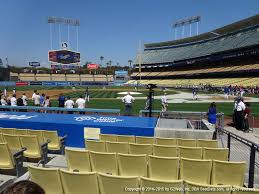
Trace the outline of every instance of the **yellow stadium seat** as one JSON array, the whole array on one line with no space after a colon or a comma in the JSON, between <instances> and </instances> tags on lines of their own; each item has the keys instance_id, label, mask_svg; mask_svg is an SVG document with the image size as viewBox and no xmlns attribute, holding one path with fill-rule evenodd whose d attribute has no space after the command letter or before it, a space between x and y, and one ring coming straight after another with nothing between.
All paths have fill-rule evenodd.
<instances>
[{"instance_id":1,"label":"yellow stadium seat","mask_svg":"<svg viewBox=\"0 0 259 194\"><path fill-rule=\"evenodd\" d=\"M59 136L58 135L57 131L50 131L44 130L43 133L44 142L51 141L48 144L48 149L50 150L57 151L61 149L61 145Z\"/></svg>"},{"instance_id":2,"label":"yellow stadium seat","mask_svg":"<svg viewBox=\"0 0 259 194\"><path fill-rule=\"evenodd\" d=\"M136 138L136 143L139 144L155 144L155 138L153 137L149 137L139 136L134 137Z\"/></svg>"},{"instance_id":3,"label":"yellow stadium seat","mask_svg":"<svg viewBox=\"0 0 259 194\"><path fill-rule=\"evenodd\" d=\"M181 138L177 140L178 144L178 146L191 147L197 147L197 143L196 139L181 139Z\"/></svg>"},{"instance_id":4,"label":"yellow stadium seat","mask_svg":"<svg viewBox=\"0 0 259 194\"><path fill-rule=\"evenodd\" d=\"M197 183L202 184L210 184L211 173L212 165L212 161L210 160L199 160L193 159L181 158L180 163L180 179Z\"/></svg>"},{"instance_id":5,"label":"yellow stadium seat","mask_svg":"<svg viewBox=\"0 0 259 194\"><path fill-rule=\"evenodd\" d=\"M135 136L120 135L117 136L117 141L120 142L135 143Z\"/></svg>"},{"instance_id":6,"label":"yellow stadium seat","mask_svg":"<svg viewBox=\"0 0 259 194\"><path fill-rule=\"evenodd\" d=\"M67 163L68 169L69 171L73 171L86 172L91 172L90 158L89 153L87 150L77 150L66 148L65 151L65 155Z\"/></svg>"},{"instance_id":7,"label":"yellow stadium seat","mask_svg":"<svg viewBox=\"0 0 259 194\"><path fill-rule=\"evenodd\" d=\"M132 154L143 154L152 155L153 150L153 146L150 144L134 144L130 143L129 146L129 153Z\"/></svg>"},{"instance_id":8,"label":"yellow stadium seat","mask_svg":"<svg viewBox=\"0 0 259 194\"><path fill-rule=\"evenodd\" d=\"M175 138L158 138L157 136L156 140L156 144L159 145L176 146L177 144L177 139Z\"/></svg>"},{"instance_id":9,"label":"yellow stadium seat","mask_svg":"<svg viewBox=\"0 0 259 194\"><path fill-rule=\"evenodd\" d=\"M92 171L113 175L118 175L118 166L116 153L109 153L95 152L91 151L90 154L90 159L91 163Z\"/></svg>"},{"instance_id":10,"label":"yellow stadium seat","mask_svg":"<svg viewBox=\"0 0 259 194\"><path fill-rule=\"evenodd\" d=\"M171 146L159 145L155 145L154 143L153 148L153 154L154 156L169 157L177 157L177 147L175 146Z\"/></svg>"},{"instance_id":11,"label":"yellow stadium seat","mask_svg":"<svg viewBox=\"0 0 259 194\"><path fill-rule=\"evenodd\" d=\"M200 147L179 147L179 156L181 157L195 159L202 159L202 148Z\"/></svg>"},{"instance_id":12,"label":"yellow stadium seat","mask_svg":"<svg viewBox=\"0 0 259 194\"><path fill-rule=\"evenodd\" d=\"M210 159L215 160L228 161L228 155L229 149L227 148L203 148L203 159Z\"/></svg>"},{"instance_id":13,"label":"yellow stadium seat","mask_svg":"<svg viewBox=\"0 0 259 194\"><path fill-rule=\"evenodd\" d=\"M85 138L85 143L86 149L90 151L101 152L106 152L105 141L100 141L90 140L86 140Z\"/></svg>"},{"instance_id":14,"label":"yellow stadium seat","mask_svg":"<svg viewBox=\"0 0 259 194\"><path fill-rule=\"evenodd\" d=\"M116 176L108 175L100 173L98 176L99 182L100 194L126 194L130 193L135 194L139 194L139 191L135 191L129 190L128 189L134 188L138 188L139 186L138 176L129 176L131 177L125 176Z\"/></svg>"},{"instance_id":15,"label":"yellow stadium seat","mask_svg":"<svg viewBox=\"0 0 259 194\"><path fill-rule=\"evenodd\" d=\"M174 180L168 181L170 180L153 179L142 177L140 179L140 188L144 188L141 194L165 194L169 193L178 194L182 194L183 188L183 181L181 180ZM172 191L175 190L174 192Z\"/></svg>"},{"instance_id":16,"label":"yellow stadium seat","mask_svg":"<svg viewBox=\"0 0 259 194\"><path fill-rule=\"evenodd\" d=\"M13 161L11 153L7 144L8 143L0 143L0 156L1 154L0 161L0 169L14 169L15 165L14 167L14 161Z\"/></svg>"},{"instance_id":17,"label":"yellow stadium seat","mask_svg":"<svg viewBox=\"0 0 259 194\"><path fill-rule=\"evenodd\" d=\"M232 194L259 194L259 189L252 188L238 187L233 187L232 190Z\"/></svg>"},{"instance_id":18,"label":"yellow stadium seat","mask_svg":"<svg viewBox=\"0 0 259 194\"><path fill-rule=\"evenodd\" d=\"M28 135L36 135L38 138L38 140L40 144L44 143L43 132L43 130L28 130Z\"/></svg>"},{"instance_id":19,"label":"yellow stadium seat","mask_svg":"<svg viewBox=\"0 0 259 194\"><path fill-rule=\"evenodd\" d=\"M100 134L100 140L104 141L117 142L117 136L113 134Z\"/></svg>"},{"instance_id":20,"label":"yellow stadium seat","mask_svg":"<svg viewBox=\"0 0 259 194\"><path fill-rule=\"evenodd\" d=\"M175 157L165 157L149 156L149 167L148 165L149 173L149 177L153 179L170 180L176 180L178 179L179 165L179 158Z\"/></svg>"},{"instance_id":21,"label":"yellow stadium seat","mask_svg":"<svg viewBox=\"0 0 259 194\"><path fill-rule=\"evenodd\" d=\"M15 130L17 129L14 128L0 128L0 132L4 134L8 134L13 135L15 134Z\"/></svg>"},{"instance_id":22,"label":"yellow stadium seat","mask_svg":"<svg viewBox=\"0 0 259 194\"><path fill-rule=\"evenodd\" d=\"M123 142L110 142L106 141L106 146L107 152L114 153L119 153L128 154L129 152L129 143Z\"/></svg>"},{"instance_id":23,"label":"yellow stadium seat","mask_svg":"<svg viewBox=\"0 0 259 194\"><path fill-rule=\"evenodd\" d=\"M97 178L97 174L94 172L85 173L81 172L72 172L64 170L61 169L60 172L63 189L65 194L87 194L85 193L94 194L99 194L98 182Z\"/></svg>"},{"instance_id":24,"label":"yellow stadium seat","mask_svg":"<svg viewBox=\"0 0 259 194\"><path fill-rule=\"evenodd\" d=\"M218 148L218 141L216 140L197 140L197 147L201 147L212 148Z\"/></svg>"},{"instance_id":25,"label":"yellow stadium seat","mask_svg":"<svg viewBox=\"0 0 259 194\"><path fill-rule=\"evenodd\" d=\"M4 136L5 142L7 142L8 146L10 149L10 150L14 150L18 151L16 150L21 150L22 146L21 147L21 143L18 135L13 135L6 134L2 135Z\"/></svg>"},{"instance_id":26,"label":"yellow stadium seat","mask_svg":"<svg viewBox=\"0 0 259 194\"><path fill-rule=\"evenodd\" d=\"M119 173L122 176L143 176L147 177L147 158L145 154L141 155L135 155L129 154L131 155L125 154L118 154Z\"/></svg>"},{"instance_id":27,"label":"yellow stadium seat","mask_svg":"<svg viewBox=\"0 0 259 194\"><path fill-rule=\"evenodd\" d=\"M185 194L231 194L231 186L229 185L216 185L202 184L198 184L193 182L187 181L185 181Z\"/></svg>"},{"instance_id":28,"label":"yellow stadium seat","mask_svg":"<svg viewBox=\"0 0 259 194\"><path fill-rule=\"evenodd\" d=\"M28 130L26 129L16 129L15 131L15 135L28 135Z\"/></svg>"},{"instance_id":29,"label":"yellow stadium seat","mask_svg":"<svg viewBox=\"0 0 259 194\"><path fill-rule=\"evenodd\" d=\"M28 166L28 168L31 180L36 183L40 185L44 190L46 193L47 194L63 194L63 190L60 175L59 170L56 168L45 168L32 166Z\"/></svg>"},{"instance_id":30,"label":"yellow stadium seat","mask_svg":"<svg viewBox=\"0 0 259 194\"><path fill-rule=\"evenodd\" d=\"M246 163L244 162L230 162L214 160L213 163L212 173L211 184L216 185L222 184L229 185L239 186L243 186L246 168Z\"/></svg>"},{"instance_id":31,"label":"yellow stadium seat","mask_svg":"<svg viewBox=\"0 0 259 194\"><path fill-rule=\"evenodd\" d=\"M24 156L30 158L41 158L41 150L38 140L37 136L29 135L21 135L19 136L22 147L26 148L26 150L24 152Z\"/></svg>"},{"instance_id":32,"label":"yellow stadium seat","mask_svg":"<svg viewBox=\"0 0 259 194\"><path fill-rule=\"evenodd\" d=\"M4 137L2 133L0 133L0 143L5 143Z\"/></svg>"}]
</instances>

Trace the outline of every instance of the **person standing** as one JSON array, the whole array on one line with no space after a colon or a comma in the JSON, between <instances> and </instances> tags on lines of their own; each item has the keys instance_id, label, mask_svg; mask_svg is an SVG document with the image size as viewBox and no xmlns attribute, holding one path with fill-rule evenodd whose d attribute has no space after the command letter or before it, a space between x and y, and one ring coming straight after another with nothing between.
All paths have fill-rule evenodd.
<instances>
[{"instance_id":1,"label":"person standing","mask_svg":"<svg viewBox=\"0 0 259 194\"><path fill-rule=\"evenodd\" d=\"M45 94L43 93L40 97L40 106L43 107L45 103Z\"/></svg>"},{"instance_id":2,"label":"person standing","mask_svg":"<svg viewBox=\"0 0 259 194\"><path fill-rule=\"evenodd\" d=\"M164 93L164 94L161 98L162 112L166 112L167 111L168 103L166 93Z\"/></svg>"},{"instance_id":3,"label":"person standing","mask_svg":"<svg viewBox=\"0 0 259 194\"><path fill-rule=\"evenodd\" d=\"M247 132L248 134L250 126L249 125L249 118L251 114L250 103L246 102L245 105L246 107L244 111L244 132Z\"/></svg>"},{"instance_id":4,"label":"person standing","mask_svg":"<svg viewBox=\"0 0 259 194\"><path fill-rule=\"evenodd\" d=\"M13 94L16 94L16 88L13 88Z\"/></svg>"},{"instance_id":5,"label":"person standing","mask_svg":"<svg viewBox=\"0 0 259 194\"><path fill-rule=\"evenodd\" d=\"M122 98L122 102L124 103L125 107L125 114L128 116L132 115L131 114L132 109L132 105L135 99L130 95L130 92L128 92L127 95Z\"/></svg>"},{"instance_id":6,"label":"person standing","mask_svg":"<svg viewBox=\"0 0 259 194\"><path fill-rule=\"evenodd\" d=\"M34 101L34 105L36 106L40 106L40 96L38 92L34 95L34 99L33 97Z\"/></svg>"},{"instance_id":7,"label":"person standing","mask_svg":"<svg viewBox=\"0 0 259 194\"><path fill-rule=\"evenodd\" d=\"M37 90L34 90L34 93L32 95L32 101L34 106L35 106L35 102L34 104L35 100L35 96L37 95Z\"/></svg>"},{"instance_id":8,"label":"person standing","mask_svg":"<svg viewBox=\"0 0 259 194\"><path fill-rule=\"evenodd\" d=\"M74 106L74 101L70 99L72 98L69 96L68 96L66 101L65 102L65 108L70 109L72 109ZM68 111L68 114L73 114L73 111Z\"/></svg>"},{"instance_id":9,"label":"person standing","mask_svg":"<svg viewBox=\"0 0 259 194\"><path fill-rule=\"evenodd\" d=\"M207 113L208 117L208 122L214 125L216 124L216 115L217 113L215 101L214 103L213 101L210 105L210 106Z\"/></svg>"},{"instance_id":10,"label":"person standing","mask_svg":"<svg viewBox=\"0 0 259 194\"><path fill-rule=\"evenodd\" d=\"M3 95L1 98L1 106L7 106L8 105L6 99L5 95L4 97Z\"/></svg>"},{"instance_id":11,"label":"person standing","mask_svg":"<svg viewBox=\"0 0 259 194\"><path fill-rule=\"evenodd\" d=\"M13 94L12 98L10 99L11 105L12 106L17 106L17 103L16 94Z\"/></svg>"},{"instance_id":12,"label":"person standing","mask_svg":"<svg viewBox=\"0 0 259 194\"><path fill-rule=\"evenodd\" d=\"M75 104L76 104L78 109L84 109L85 108L85 104L86 102L81 94L80 97L76 100ZM84 114L84 112L80 112L80 114Z\"/></svg>"},{"instance_id":13,"label":"person standing","mask_svg":"<svg viewBox=\"0 0 259 194\"><path fill-rule=\"evenodd\" d=\"M235 126L237 130L243 130L244 126L244 115L245 105L243 101L243 98L239 97L235 103Z\"/></svg>"},{"instance_id":14,"label":"person standing","mask_svg":"<svg viewBox=\"0 0 259 194\"><path fill-rule=\"evenodd\" d=\"M58 100L58 107L63 108L64 108L65 100L65 96L62 94L60 94ZM63 112L64 111L60 111L62 114ZM59 114L59 110L58 112Z\"/></svg>"},{"instance_id":15,"label":"person standing","mask_svg":"<svg viewBox=\"0 0 259 194\"><path fill-rule=\"evenodd\" d=\"M28 100L27 97L25 93L23 93L22 98L24 107L25 106L29 105L28 104Z\"/></svg>"}]
</instances>

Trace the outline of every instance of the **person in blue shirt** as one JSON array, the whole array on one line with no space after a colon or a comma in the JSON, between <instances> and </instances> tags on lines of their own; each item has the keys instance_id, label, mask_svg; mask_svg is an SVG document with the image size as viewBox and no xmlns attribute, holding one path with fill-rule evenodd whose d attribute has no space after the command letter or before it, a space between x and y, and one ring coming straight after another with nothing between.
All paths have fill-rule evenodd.
<instances>
[{"instance_id":1,"label":"person in blue shirt","mask_svg":"<svg viewBox=\"0 0 259 194\"><path fill-rule=\"evenodd\" d=\"M43 93L40 97L40 106L43 107L44 106L45 98L45 94Z\"/></svg>"},{"instance_id":2,"label":"person in blue shirt","mask_svg":"<svg viewBox=\"0 0 259 194\"><path fill-rule=\"evenodd\" d=\"M63 94L60 94L59 99L58 97L59 107L62 107L63 109L65 102L65 98Z\"/></svg>"},{"instance_id":3,"label":"person in blue shirt","mask_svg":"<svg viewBox=\"0 0 259 194\"><path fill-rule=\"evenodd\" d=\"M207 115L208 115L208 119L209 123L214 124L216 124L216 115L217 113L216 106L215 102L213 102L209 105L211 106L209 107Z\"/></svg>"}]
</instances>

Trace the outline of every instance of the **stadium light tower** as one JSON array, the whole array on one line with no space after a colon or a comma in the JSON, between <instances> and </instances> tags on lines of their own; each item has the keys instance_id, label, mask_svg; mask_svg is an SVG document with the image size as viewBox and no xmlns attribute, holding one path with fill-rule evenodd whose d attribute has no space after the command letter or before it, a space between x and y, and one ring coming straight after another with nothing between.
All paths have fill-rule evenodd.
<instances>
[{"instance_id":1,"label":"stadium light tower","mask_svg":"<svg viewBox=\"0 0 259 194\"><path fill-rule=\"evenodd\" d=\"M199 23L201 20L201 16L194 16L192 17L180 20L177 21L172 24L172 28L174 33L174 40L178 39L177 38L177 29L182 28L182 37L180 38L184 38L185 30L185 26L189 25L189 36L192 36L192 24L196 23L196 35L198 35L199 31Z\"/></svg>"}]
</instances>

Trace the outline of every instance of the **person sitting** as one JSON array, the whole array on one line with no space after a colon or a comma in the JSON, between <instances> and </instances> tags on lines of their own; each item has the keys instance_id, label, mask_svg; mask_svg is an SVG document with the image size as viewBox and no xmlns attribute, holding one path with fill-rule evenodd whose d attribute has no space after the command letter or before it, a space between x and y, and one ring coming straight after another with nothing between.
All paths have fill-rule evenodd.
<instances>
[{"instance_id":1,"label":"person sitting","mask_svg":"<svg viewBox=\"0 0 259 194\"><path fill-rule=\"evenodd\" d=\"M208 122L214 125L216 124L216 115L217 113L215 101L214 103L213 101L210 105L210 106L207 113L208 117Z\"/></svg>"},{"instance_id":2,"label":"person sitting","mask_svg":"<svg viewBox=\"0 0 259 194\"><path fill-rule=\"evenodd\" d=\"M31 181L27 180L23 180L15 183L5 189L1 194L45 194L45 191L37 184Z\"/></svg>"}]
</instances>

